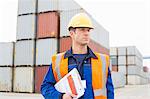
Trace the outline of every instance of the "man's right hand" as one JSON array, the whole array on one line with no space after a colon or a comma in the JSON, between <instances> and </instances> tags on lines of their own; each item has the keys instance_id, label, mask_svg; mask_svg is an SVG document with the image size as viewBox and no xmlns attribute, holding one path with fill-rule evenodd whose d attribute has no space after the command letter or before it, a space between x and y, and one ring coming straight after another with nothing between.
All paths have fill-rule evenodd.
<instances>
[{"instance_id":1,"label":"man's right hand","mask_svg":"<svg viewBox=\"0 0 150 99\"><path fill-rule=\"evenodd\" d=\"M76 95L66 93L64 94L63 95L63 99L73 99L73 96L75 99Z\"/></svg>"}]
</instances>

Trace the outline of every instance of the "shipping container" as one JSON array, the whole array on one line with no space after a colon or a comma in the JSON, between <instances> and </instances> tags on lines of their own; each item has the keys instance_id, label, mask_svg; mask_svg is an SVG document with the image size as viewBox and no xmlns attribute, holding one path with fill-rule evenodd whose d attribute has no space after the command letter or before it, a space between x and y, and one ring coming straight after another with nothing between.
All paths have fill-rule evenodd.
<instances>
[{"instance_id":1,"label":"shipping container","mask_svg":"<svg viewBox=\"0 0 150 99\"><path fill-rule=\"evenodd\" d=\"M33 73L34 75L33 68L34 67L15 67L14 70L14 83L13 87L14 85L13 91L16 92L27 92L32 93L33 92L34 84L34 78Z\"/></svg>"},{"instance_id":2,"label":"shipping container","mask_svg":"<svg viewBox=\"0 0 150 99\"><path fill-rule=\"evenodd\" d=\"M36 28L35 23L36 20L35 19L35 14L30 14L32 15L28 15L18 16L17 29L16 39L18 40L25 39L31 39L35 38L35 26ZM18 0L20 1L22 0Z\"/></svg>"},{"instance_id":3,"label":"shipping container","mask_svg":"<svg viewBox=\"0 0 150 99\"><path fill-rule=\"evenodd\" d=\"M12 91L12 67L0 67L0 91Z\"/></svg>"},{"instance_id":4,"label":"shipping container","mask_svg":"<svg viewBox=\"0 0 150 99\"><path fill-rule=\"evenodd\" d=\"M140 79L141 81L141 77L138 75L128 75L127 78L128 85L139 85L141 83Z\"/></svg>"},{"instance_id":5,"label":"shipping container","mask_svg":"<svg viewBox=\"0 0 150 99\"><path fill-rule=\"evenodd\" d=\"M127 55L127 48L125 47L118 47L118 54L119 56L123 55L123 56Z\"/></svg>"},{"instance_id":6,"label":"shipping container","mask_svg":"<svg viewBox=\"0 0 150 99\"><path fill-rule=\"evenodd\" d=\"M49 13L44 13L38 14L38 27L37 34L37 38L41 38L54 37L58 37L59 31L58 32L59 28L59 16L58 12L47 12Z\"/></svg>"},{"instance_id":7,"label":"shipping container","mask_svg":"<svg viewBox=\"0 0 150 99\"><path fill-rule=\"evenodd\" d=\"M50 65L46 66L35 67L35 91L36 93L40 93L40 91L41 85L47 72L48 72L49 66Z\"/></svg>"},{"instance_id":8,"label":"shipping container","mask_svg":"<svg viewBox=\"0 0 150 99\"><path fill-rule=\"evenodd\" d=\"M53 11L57 11L58 9L58 0L38 0L38 12L42 12Z\"/></svg>"},{"instance_id":9,"label":"shipping container","mask_svg":"<svg viewBox=\"0 0 150 99\"><path fill-rule=\"evenodd\" d=\"M125 76L127 73L127 66L123 66L125 65L121 66L118 66L118 72L123 73Z\"/></svg>"},{"instance_id":10,"label":"shipping container","mask_svg":"<svg viewBox=\"0 0 150 99\"><path fill-rule=\"evenodd\" d=\"M34 64L34 40L24 40L22 41L17 41L15 45L15 57L14 62L15 66L20 65L29 65L33 66Z\"/></svg>"},{"instance_id":11,"label":"shipping container","mask_svg":"<svg viewBox=\"0 0 150 99\"><path fill-rule=\"evenodd\" d=\"M127 61L126 56L118 56L118 65L126 65L127 64L126 59Z\"/></svg>"},{"instance_id":12,"label":"shipping container","mask_svg":"<svg viewBox=\"0 0 150 99\"><path fill-rule=\"evenodd\" d=\"M61 37L60 39L59 48L59 52L63 52L69 50L71 48L72 42L71 38L69 37ZM95 52L106 54L108 55L109 54L109 50L99 44L92 40L91 39L88 45L91 49Z\"/></svg>"},{"instance_id":13,"label":"shipping container","mask_svg":"<svg viewBox=\"0 0 150 99\"><path fill-rule=\"evenodd\" d=\"M0 42L0 66L12 66L13 64L13 54L14 46L13 48L14 44L13 42Z\"/></svg>"},{"instance_id":14,"label":"shipping container","mask_svg":"<svg viewBox=\"0 0 150 99\"><path fill-rule=\"evenodd\" d=\"M94 27L93 31L92 29L90 34L91 38L91 39L105 48L109 50L109 32L104 29L92 16L88 14L90 17L92 21Z\"/></svg>"},{"instance_id":15,"label":"shipping container","mask_svg":"<svg viewBox=\"0 0 150 99\"><path fill-rule=\"evenodd\" d=\"M126 83L126 76L123 74L119 72L111 72L113 85L114 85L114 88L117 88L124 87Z\"/></svg>"},{"instance_id":16,"label":"shipping container","mask_svg":"<svg viewBox=\"0 0 150 99\"><path fill-rule=\"evenodd\" d=\"M61 11L60 14L60 37L67 36L69 36L69 32L67 26L68 28L68 24L71 18L76 14L80 12L83 12L83 10L77 9L78 10L68 11Z\"/></svg>"},{"instance_id":17,"label":"shipping container","mask_svg":"<svg viewBox=\"0 0 150 99\"><path fill-rule=\"evenodd\" d=\"M41 39L37 40L37 45L36 60L36 65L50 65L51 61L52 54L53 55L57 53L57 39L53 38L49 38L51 39Z\"/></svg>"},{"instance_id":18,"label":"shipping container","mask_svg":"<svg viewBox=\"0 0 150 99\"><path fill-rule=\"evenodd\" d=\"M58 2L59 8L57 9L61 11L65 11L74 10L81 9L81 6L74 0L58 0L59 4Z\"/></svg>"},{"instance_id":19,"label":"shipping container","mask_svg":"<svg viewBox=\"0 0 150 99\"><path fill-rule=\"evenodd\" d=\"M135 46L128 46L127 49L127 55L129 56L134 55L132 56L136 56L141 59L139 60L142 60L143 56L142 55L139 51Z\"/></svg>"},{"instance_id":20,"label":"shipping container","mask_svg":"<svg viewBox=\"0 0 150 99\"><path fill-rule=\"evenodd\" d=\"M117 56L118 54L117 47L111 47L110 50L110 56Z\"/></svg>"},{"instance_id":21,"label":"shipping container","mask_svg":"<svg viewBox=\"0 0 150 99\"><path fill-rule=\"evenodd\" d=\"M110 58L112 65L118 65L118 57L116 56L110 56Z\"/></svg>"},{"instance_id":22,"label":"shipping container","mask_svg":"<svg viewBox=\"0 0 150 99\"><path fill-rule=\"evenodd\" d=\"M61 37L59 41L59 52L61 52L59 53L64 52L70 49L72 44L72 42L71 37Z\"/></svg>"},{"instance_id":23,"label":"shipping container","mask_svg":"<svg viewBox=\"0 0 150 99\"><path fill-rule=\"evenodd\" d=\"M87 45L95 52L96 52L109 55L109 50L103 46L93 40L90 40L89 44Z\"/></svg>"},{"instance_id":24,"label":"shipping container","mask_svg":"<svg viewBox=\"0 0 150 99\"><path fill-rule=\"evenodd\" d=\"M142 71L142 68L139 67L135 65L136 66L130 65L132 66L128 65L127 68L128 72L127 70L128 75L140 75Z\"/></svg>"},{"instance_id":25,"label":"shipping container","mask_svg":"<svg viewBox=\"0 0 150 99\"><path fill-rule=\"evenodd\" d=\"M18 15L22 14L26 14L35 13L36 11L36 1L38 0L18 0Z\"/></svg>"},{"instance_id":26,"label":"shipping container","mask_svg":"<svg viewBox=\"0 0 150 99\"><path fill-rule=\"evenodd\" d=\"M116 65L112 65L112 71L113 71L117 72L118 70L118 66Z\"/></svg>"},{"instance_id":27,"label":"shipping container","mask_svg":"<svg viewBox=\"0 0 150 99\"><path fill-rule=\"evenodd\" d=\"M143 61L141 60L136 56L127 56L127 63L128 65L132 65L143 66Z\"/></svg>"}]
</instances>

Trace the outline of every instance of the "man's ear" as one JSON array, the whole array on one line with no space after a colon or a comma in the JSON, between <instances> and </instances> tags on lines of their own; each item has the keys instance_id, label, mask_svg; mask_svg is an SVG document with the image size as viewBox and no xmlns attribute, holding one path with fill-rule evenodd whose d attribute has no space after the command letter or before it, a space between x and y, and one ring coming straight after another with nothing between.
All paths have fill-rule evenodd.
<instances>
[{"instance_id":1,"label":"man's ear","mask_svg":"<svg viewBox=\"0 0 150 99\"><path fill-rule=\"evenodd\" d=\"M73 31L69 31L70 36L71 38L74 32Z\"/></svg>"}]
</instances>

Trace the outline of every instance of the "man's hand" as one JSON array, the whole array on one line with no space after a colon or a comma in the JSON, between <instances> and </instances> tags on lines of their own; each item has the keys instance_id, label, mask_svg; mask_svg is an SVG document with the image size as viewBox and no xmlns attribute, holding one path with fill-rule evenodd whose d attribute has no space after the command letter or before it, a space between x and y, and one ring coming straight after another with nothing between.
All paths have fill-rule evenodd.
<instances>
[{"instance_id":1,"label":"man's hand","mask_svg":"<svg viewBox=\"0 0 150 99\"><path fill-rule=\"evenodd\" d=\"M66 93L63 95L63 99L72 99L76 97L76 96L77 95Z\"/></svg>"}]
</instances>

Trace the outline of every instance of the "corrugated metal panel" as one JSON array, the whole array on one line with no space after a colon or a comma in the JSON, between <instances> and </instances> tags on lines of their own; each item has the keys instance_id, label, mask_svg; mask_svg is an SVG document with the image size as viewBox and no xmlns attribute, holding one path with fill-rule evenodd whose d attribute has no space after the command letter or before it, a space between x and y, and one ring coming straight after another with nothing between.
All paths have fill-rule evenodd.
<instances>
[{"instance_id":1,"label":"corrugated metal panel","mask_svg":"<svg viewBox=\"0 0 150 99\"><path fill-rule=\"evenodd\" d=\"M111 72L113 84L114 86L114 88L124 87L126 83L126 76L124 74L117 72Z\"/></svg>"},{"instance_id":2,"label":"corrugated metal panel","mask_svg":"<svg viewBox=\"0 0 150 99\"><path fill-rule=\"evenodd\" d=\"M33 63L34 61L33 57L34 59L34 40L25 40L23 41L17 41L15 47L15 63L14 61L15 66L18 65L31 65L31 66L35 64Z\"/></svg>"},{"instance_id":3,"label":"corrugated metal panel","mask_svg":"<svg viewBox=\"0 0 150 99\"><path fill-rule=\"evenodd\" d=\"M10 65L11 67L13 64L13 43L11 42L6 42L8 43L4 42L2 43L1 41L0 46L0 66Z\"/></svg>"},{"instance_id":4,"label":"corrugated metal panel","mask_svg":"<svg viewBox=\"0 0 150 99\"><path fill-rule=\"evenodd\" d=\"M60 38L59 51L59 52L63 52L69 50L71 46L72 42L71 37L63 37L61 38Z\"/></svg>"},{"instance_id":5,"label":"corrugated metal panel","mask_svg":"<svg viewBox=\"0 0 150 99\"><path fill-rule=\"evenodd\" d=\"M62 11L66 10L70 10L81 9L81 6L74 0L58 0L59 4L59 10L64 10Z\"/></svg>"},{"instance_id":6,"label":"corrugated metal panel","mask_svg":"<svg viewBox=\"0 0 150 99\"><path fill-rule=\"evenodd\" d=\"M142 60L138 60L140 59L136 56L127 56L127 64L130 65L134 65L143 66L143 61Z\"/></svg>"},{"instance_id":7,"label":"corrugated metal panel","mask_svg":"<svg viewBox=\"0 0 150 99\"><path fill-rule=\"evenodd\" d=\"M17 40L24 39L36 38L35 37L35 15L34 14L30 15L18 16L17 32L16 36L17 38Z\"/></svg>"},{"instance_id":8,"label":"corrugated metal panel","mask_svg":"<svg viewBox=\"0 0 150 99\"><path fill-rule=\"evenodd\" d=\"M116 56L110 56L111 61L112 65L118 65L118 57Z\"/></svg>"},{"instance_id":9,"label":"corrugated metal panel","mask_svg":"<svg viewBox=\"0 0 150 99\"><path fill-rule=\"evenodd\" d=\"M127 53L127 48L125 47L118 47L118 55L126 55Z\"/></svg>"},{"instance_id":10,"label":"corrugated metal panel","mask_svg":"<svg viewBox=\"0 0 150 99\"><path fill-rule=\"evenodd\" d=\"M128 75L140 75L142 71L142 68L141 68L137 66L130 66L130 64L127 68L128 72L127 70Z\"/></svg>"},{"instance_id":11,"label":"corrugated metal panel","mask_svg":"<svg viewBox=\"0 0 150 99\"><path fill-rule=\"evenodd\" d=\"M127 55L131 56L132 55L137 56L141 61L143 58L143 56L142 55L135 46L128 46L127 49Z\"/></svg>"},{"instance_id":12,"label":"corrugated metal panel","mask_svg":"<svg viewBox=\"0 0 150 99\"><path fill-rule=\"evenodd\" d=\"M126 63L126 56L118 56L118 65L126 65L127 61Z\"/></svg>"},{"instance_id":13,"label":"corrugated metal panel","mask_svg":"<svg viewBox=\"0 0 150 99\"><path fill-rule=\"evenodd\" d=\"M53 37L58 37L58 31L59 26L58 22L59 24L58 20L59 22L59 17L58 12L50 12L48 13L44 13L38 14L38 29L37 38Z\"/></svg>"},{"instance_id":14,"label":"corrugated metal panel","mask_svg":"<svg viewBox=\"0 0 150 99\"><path fill-rule=\"evenodd\" d=\"M124 74L125 76L127 73L127 67L125 66L118 66L118 72L120 72Z\"/></svg>"},{"instance_id":15,"label":"corrugated metal panel","mask_svg":"<svg viewBox=\"0 0 150 99\"><path fill-rule=\"evenodd\" d=\"M58 10L58 0L38 0L38 12L52 11L54 11Z\"/></svg>"},{"instance_id":16,"label":"corrugated metal panel","mask_svg":"<svg viewBox=\"0 0 150 99\"><path fill-rule=\"evenodd\" d=\"M129 85L135 85L140 84L140 81L141 77L137 75L129 75L127 76L128 84Z\"/></svg>"},{"instance_id":17,"label":"corrugated metal panel","mask_svg":"<svg viewBox=\"0 0 150 99\"><path fill-rule=\"evenodd\" d=\"M60 37L67 36L69 36L69 32L67 28L69 22L72 17L76 14L80 12L83 12L83 10L77 9L79 10L67 11L61 11L60 14Z\"/></svg>"},{"instance_id":18,"label":"corrugated metal panel","mask_svg":"<svg viewBox=\"0 0 150 99\"><path fill-rule=\"evenodd\" d=\"M93 19L92 16L88 15L91 17L94 28L91 32L90 35L91 35L91 39L103 46L108 49L109 49L109 35L108 31L107 31L97 22L95 22L97 21Z\"/></svg>"},{"instance_id":19,"label":"corrugated metal panel","mask_svg":"<svg viewBox=\"0 0 150 99\"><path fill-rule=\"evenodd\" d=\"M117 52L117 47L111 47L110 50L110 56L117 56L118 55Z\"/></svg>"},{"instance_id":20,"label":"corrugated metal panel","mask_svg":"<svg viewBox=\"0 0 150 99\"><path fill-rule=\"evenodd\" d=\"M40 92L40 88L46 74L49 68L49 66L43 66L41 67L35 67L35 92L41 93Z\"/></svg>"},{"instance_id":21,"label":"corrugated metal panel","mask_svg":"<svg viewBox=\"0 0 150 99\"><path fill-rule=\"evenodd\" d=\"M11 91L12 89L12 67L0 67L0 91Z\"/></svg>"},{"instance_id":22,"label":"corrugated metal panel","mask_svg":"<svg viewBox=\"0 0 150 99\"><path fill-rule=\"evenodd\" d=\"M24 14L31 13L35 13L36 7L36 0L18 0L18 14Z\"/></svg>"},{"instance_id":23,"label":"corrugated metal panel","mask_svg":"<svg viewBox=\"0 0 150 99\"><path fill-rule=\"evenodd\" d=\"M41 39L37 40L37 50L36 61L36 65L49 65L51 63L51 59L52 55L56 54L57 52L57 39L52 38L50 39Z\"/></svg>"},{"instance_id":24,"label":"corrugated metal panel","mask_svg":"<svg viewBox=\"0 0 150 99\"><path fill-rule=\"evenodd\" d=\"M14 92L33 92L33 84L34 86L33 82L34 78L33 77L33 67L15 67L14 70Z\"/></svg>"},{"instance_id":25,"label":"corrugated metal panel","mask_svg":"<svg viewBox=\"0 0 150 99\"><path fill-rule=\"evenodd\" d=\"M90 40L89 44L88 44L91 49L95 52L101 53L109 55L109 50L103 46L93 40Z\"/></svg>"}]
</instances>

